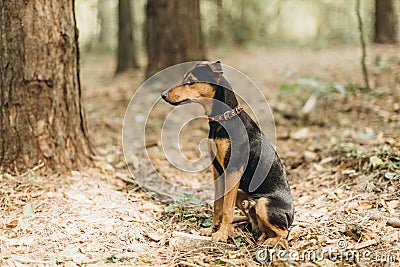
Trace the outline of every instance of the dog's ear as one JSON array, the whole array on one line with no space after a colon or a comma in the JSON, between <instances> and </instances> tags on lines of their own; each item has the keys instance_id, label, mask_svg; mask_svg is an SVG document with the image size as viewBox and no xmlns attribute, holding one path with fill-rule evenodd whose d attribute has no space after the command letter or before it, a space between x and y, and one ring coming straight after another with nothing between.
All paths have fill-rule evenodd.
<instances>
[{"instance_id":1,"label":"dog's ear","mask_svg":"<svg viewBox=\"0 0 400 267\"><path fill-rule=\"evenodd\" d=\"M218 59L218 61L213 62L209 64L210 69L214 72L220 74L224 73L223 72L221 63Z\"/></svg>"}]
</instances>

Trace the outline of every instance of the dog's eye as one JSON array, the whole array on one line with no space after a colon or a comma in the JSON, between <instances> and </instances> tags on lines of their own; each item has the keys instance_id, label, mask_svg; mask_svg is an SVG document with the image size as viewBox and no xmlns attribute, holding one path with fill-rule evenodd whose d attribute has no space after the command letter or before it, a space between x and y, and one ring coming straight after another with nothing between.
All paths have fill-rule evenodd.
<instances>
[{"instance_id":1,"label":"dog's eye","mask_svg":"<svg viewBox=\"0 0 400 267\"><path fill-rule=\"evenodd\" d=\"M194 80L190 80L186 83L188 85L192 85L196 82Z\"/></svg>"}]
</instances>

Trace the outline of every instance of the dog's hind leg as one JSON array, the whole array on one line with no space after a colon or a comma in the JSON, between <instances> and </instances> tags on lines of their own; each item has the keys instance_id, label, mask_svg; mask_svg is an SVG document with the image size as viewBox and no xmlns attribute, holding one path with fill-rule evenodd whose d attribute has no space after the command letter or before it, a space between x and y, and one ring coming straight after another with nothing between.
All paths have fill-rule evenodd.
<instances>
[{"instance_id":1,"label":"dog's hind leg","mask_svg":"<svg viewBox=\"0 0 400 267\"><path fill-rule=\"evenodd\" d=\"M259 228L262 233L257 242L258 246L264 244L269 246L274 247L279 244L286 249L288 248L288 241L287 239L289 235L287 218L284 211L278 207L274 206L270 206L270 200L267 198L259 198L255 206L255 211L257 219L257 223Z\"/></svg>"}]
</instances>

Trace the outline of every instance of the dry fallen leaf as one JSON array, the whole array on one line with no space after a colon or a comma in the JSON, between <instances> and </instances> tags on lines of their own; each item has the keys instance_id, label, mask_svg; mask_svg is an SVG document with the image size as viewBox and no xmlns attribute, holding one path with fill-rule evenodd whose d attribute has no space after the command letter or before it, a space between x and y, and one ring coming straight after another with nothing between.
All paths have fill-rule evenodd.
<instances>
[{"instance_id":1,"label":"dry fallen leaf","mask_svg":"<svg viewBox=\"0 0 400 267\"><path fill-rule=\"evenodd\" d=\"M390 206L388 204L384 199L381 199L381 203L383 207L387 210L388 213L392 215L395 214L395 210Z\"/></svg>"},{"instance_id":2,"label":"dry fallen leaf","mask_svg":"<svg viewBox=\"0 0 400 267\"><path fill-rule=\"evenodd\" d=\"M313 161L317 159L318 155L314 152L308 151L304 151L304 158L309 161Z\"/></svg>"},{"instance_id":3,"label":"dry fallen leaf","mask_svg":"<svg viewBox=\"0 0 400 267\"><path fill-rule=\"evenodd\" d=\"M353 166L353 163L349 161L349 162L344 163L339 166L338 169L339 170L343 170L347 169L352 166Z\"/></svg>"},{"instance_id":4,"label":"dry fallen leaf","mask_svg":"<svg viewBox=\"0 0 400 267\"><path fill-rule=\"evenodd\" d=\"M325 157L327 158L323 158L319 163L319 164L323 165L328 163L334 160L334 157Z\"/></svg>"},{"instance_id":5,"label":"dry fallen leaf","mask_svg":"<svg viewBox=\"0 0 400 267\"><path fill-rule=\"evenodd\" d=\"M296 140L300 140L305 139L309 136L309 132L308 128L303 128L295 132L290 134L291 138L295 139Z\"/></svg>"},{"instance_id":6,"label":"dry fallen leaf","mask_svg":"<svg viewBox=\"0 0 400 267\"><path fill-rule=\"evenodd\" d=\"M313 167L316 168L314 169L320 172L323 172L327 170L327 169L320 165L316 163L313 163Z\"/></svg>"},{"instance_id":7,"label":"dry fallen leaf","mask_svg":"<svg viewBox=\"0 0 400 267\"><path fill-rule=\"evenodd\" d=\"M298 204L303 205L307 203L311 202L311 201L313 198L313 196L308 195L304 195L297 199Z\"/></svg>"},{"instance_id":8,"label":"dry fallen leaf","mask_svg":"<svg viewBox=\"0 0 400 267\"><path fill-rule=\"evenodd\" d=\"M161 231L147 232L145 231L143 234L148 237L152 240L157 242L163 239L165 239L166 236Z\"/></svg>"},{"instance_id":9,"label":"dry fallen leaf","mask_svg":"<svg viewBox=\"0 0 400 267\"><path fill-rule=\"evenodd\" d=\"M316 92L311 95L304 105L301 111L303 115L309 114L315 107L317 103L317 95L318 93Z\"/></svg>"},{"instance_id":10,"label":"dry fallen leaf","mask_svg":"<svg viewBox=\"0 0 400 267\"><path fill-rule=\"evenodd\" d=\"M323 207L324 208L321 208L314 210L311 212L311 216L315 217L313 218L318 218L324 216L327 212L327 208Z\"/></svg>"},{"instance_id":11,"label":"dry fallen leaf","mask_svg":"<svg viewBox=\"0 0 400 267\"><path fill-rule=\"evenodd\" d=\"M23 208L23 213L25 217L29 217L33 215L35 211L34 210L34 206L31 204L33 203L30 203L26 204Z\"/></svg>"},{"instance_id":12,"label":"dry fallen leaf","mask_svg":"<svg viewBox=\"0 0 400 267\"><path fill-rule=\"evenodd\" d=\"M400 201L398 200L394 200L387 202L387 204L390 208L394 210L400 207Z\"/></svg>"},{"instance_id":13,"label":"dry fallen leaf","mask_svg":"<svg viewBox=\"0 0 400 267\"><path fill-rule=\"evenodd\" d=\"M322 267L336 267L337 265L336 263L328 259L322 259L324 260L315 262L316 265Z\"/></svg>"},{"instance_id":14,"label":"dry fallen leaf","mask_svg":"<svg viewBox=\"0 0 400 267\"><path fill-rule=\"evenodd\" d=\"M111 164L104 161L98 161L97 160L96 165L102 172L103 173L108 174L106 173L110 173L113 174L115 171L114 167Z\"/></svg>"},{"instance_id":15,"label":"dry fallen leaf","mask_svg":"<svg viewBox=\"0 0 400 267\"><path fill-rule=\"evenodd\" d=\"M14 228L18 226L19 221L18 219L14 219L12 220L6 224L6 227L9 228Z\"/></svg>"},{"instance_id":16,"label":"dry fallen leaf","mask_svg":"<svg viewBox=\"0 0 400 267\"><path fill-rule=\"evenodd\" d=\"M378 157L377 156L373 156L369 158L370 162L371 163L373 168L379 167L379 166L383 165L383 161Z\"/></svg>"},{"instance_id":17,"label":"dry fallen leaf","mask_svg":"<svg viewBox=\"0 0 400 267\"><path fill-rule=\"evenodd\" d=\"M371 209L372 209L373 205L369 202L362 202L355 208L359 211L365 211L363 210L367 211Z\"/></svg>"}]
</instances>

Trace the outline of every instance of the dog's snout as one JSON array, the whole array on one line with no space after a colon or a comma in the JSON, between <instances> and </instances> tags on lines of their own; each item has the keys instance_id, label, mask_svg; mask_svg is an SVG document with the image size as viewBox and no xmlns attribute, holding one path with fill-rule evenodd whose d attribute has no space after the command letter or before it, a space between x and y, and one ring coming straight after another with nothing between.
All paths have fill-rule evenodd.
<instances>
[{"instance_id":1,"label":"dog's snout","mask_svg":"<svg viewBox=\"0 0 400 267\"><path fill-rule=\"evenodd\" d=\"M161 93L161 97L165 100L166 99L168 95L168 91L165 91Z\"/></svg>"}]
</instances>

